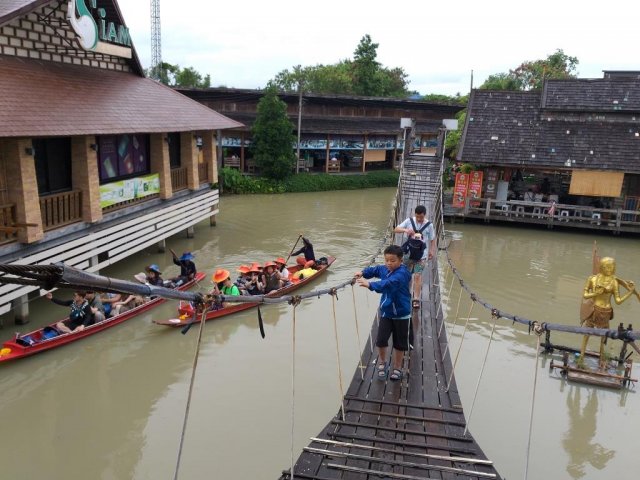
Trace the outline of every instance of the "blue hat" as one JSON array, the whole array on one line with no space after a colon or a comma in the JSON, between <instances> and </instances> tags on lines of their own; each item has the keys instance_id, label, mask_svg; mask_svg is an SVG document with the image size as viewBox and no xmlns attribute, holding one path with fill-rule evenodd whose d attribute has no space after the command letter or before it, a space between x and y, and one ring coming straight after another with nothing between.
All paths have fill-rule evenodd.
<instances>
[{"instance_id":1,"label":"blue hat","mask_svg":"<svg viewBox=\"0 0 640 480\"><path fill-rule=\"evenodd\" d=\"M149 271L152 271L157 273L159 274L163 273L160 270L158 265L156 264L152 264L145 268Z\"/></svg>"},{"instance_id":2,"label":"blue hat","mask_svg":"<svg viewBox=\"0 0 640 480\"><path fill-rule=\"evenodd\" d=\"M182 261L191 260L195 258L194 255L190 252L184 252L180 258L179 257L179 261Z\"/></svg>"}]
</instances>

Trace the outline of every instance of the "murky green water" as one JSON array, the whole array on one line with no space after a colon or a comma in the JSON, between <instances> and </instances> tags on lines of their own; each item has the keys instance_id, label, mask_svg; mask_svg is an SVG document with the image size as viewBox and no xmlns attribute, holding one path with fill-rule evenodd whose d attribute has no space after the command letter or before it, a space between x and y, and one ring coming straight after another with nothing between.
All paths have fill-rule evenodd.
<instances>
[{"instance_id":1,"label":"murky green water","mask_svg":"<svg viewBox=\"0 0 640 480\"><path fill-rule=\"evenodd\" d=\"M151 319L175 316L175 304L169 303L100 334L50 352L0 367L0 420L4 437L0 454L1 479L148 479L173 478L198 331L194 327L187 335L152 324ZM303 302L296 310L294 439L292 443L292 308L283 304L263 308L267 339L260 339L256 313L251 311L205 324L189 419L185 435L180 478L277 478L294 457L339 409L340 394L331 298L325 297ZM209 273L219 266L231 269L250 261L265 261L288 253L299 232L313 239L317 255L331 254L339 258L329 273L311 286L324 287L348 280L378 246L382 230L386 227L393 189L223 198L217 228L200 223L192 240L178 235L167 242L175 251L196 251L198 266ZM592 236L481 225L448 225L455 233L450 252L465 280L480 296L503 310L544 321L576 323L578 299L590 267ZM529 478L631 478L638 395L571 384L548 374L548 360L539 360ZM505 478L523 478L534 370L535 340L524 328L499 321L470 423L471 431ZM344 388L348 385L369 332L378 297L361 289L341 291L335 308ZM491 325L490 314L474 307L455 373L468 415ZM636 263L637 240L599 236L600 252L619 258L619 277L640 281L640 266ZM170 275L176 271L169 256L150 249L102 273L127 279L150 263L158 263ZM65 315L65 308L38 301L32 305L34 319L30 329ZM616 308L616 321L633 322L640 311L640 304L634 299ZM448 319L453 320L458 302L458 285L446 294ZM451 348L455 357L462 329L459 325L453 332ZM469 299L463 296L458 316L467 317ZM354 293L361 339L358 344L354 319ZM572 337L552 337L553 341L576 342ZM4 327L2 338L11 337L13 327Z\"/></svg>"}]
</instances>

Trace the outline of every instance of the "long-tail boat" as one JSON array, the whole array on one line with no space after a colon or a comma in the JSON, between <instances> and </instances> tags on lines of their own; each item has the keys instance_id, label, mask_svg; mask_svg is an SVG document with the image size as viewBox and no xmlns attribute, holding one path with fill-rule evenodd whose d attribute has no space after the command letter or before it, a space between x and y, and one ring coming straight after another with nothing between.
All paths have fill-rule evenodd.
<instances>
[{"instance_id":1,"label":"long-tail boat","mask_svg":"<svg viewBox=\"0 0 640 480\"><path fill-rule=\"evenodd\" d=\"M67 344L97 333L121 323L166 301L164 297L156 296L148 300L144 303L127 311L86 327L82 330L66 333L60 332L56 327L56 322L22 335L17 335L14 339L4 342L0 351L0 363L28 356ZM186 282L175 289L182 291L188 289L205 278L205 273L199 271L193 280Z\"/></svg>"},{"instance_id":2,"label":"long-tail boat","mask_svg":"<svg viewBox=\"0 0 640 480\"><path fill-rule=\"evenodd\" d=\"M295 279L292 275L305 267L298 265L287 266L292 282L277 290L271 292L265 296L276 298L290 293L311 282L327 271L336 258L329 256L326 264L323 264L318 267L316 273L301 279ZM191 323L201 322L202 314L197 314L194 319L194 306L189 302L181 301L178 310L179 314L179 318L166 319L162 320L152 320L156 324L175 327L183 327ZM220 309L208 311L205 316L205 320L211 320L242 311L257 307L260 303L246 302L232 304Z\"/></svg>"}]
</instances>

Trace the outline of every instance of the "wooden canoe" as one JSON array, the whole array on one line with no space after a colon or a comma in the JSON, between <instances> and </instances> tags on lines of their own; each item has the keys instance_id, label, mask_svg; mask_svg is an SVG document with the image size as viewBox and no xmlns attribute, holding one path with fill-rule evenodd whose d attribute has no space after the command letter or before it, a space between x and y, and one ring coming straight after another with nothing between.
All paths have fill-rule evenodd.
<instances>
[{"instance_id":1,"label":"wooden canoe","mask_svg":"<svg viewBox=\"0 0 640 480\"><path fill-rule=\"evenodd\" d=\"M166 299L159 297L154 297L143 304L120 314L89 326L80 331L68 333L59 333L49 338L50 332L57 332L56 325L58 321L23 335L18 335L12 340L4 342L0 351L0 363L28 356L67 344L97 333L121 323L166 301ZM180 286L177 290L187 290L205 277L205 273L197 272L195 279Z\"/></svg>"},{"instance_id":2,"label":"wooden canoe","mask_svg":"<svg viewBox=\"0 0 640 480\"><path fill-rule=\"evenodd\" d=\"M187 302L180 302L178 311L180 317L163 320L153 320L155 324L176 327L182 327L193 322L196 323L201 321L202 315L197 315L194 321L193 316L193 306ZM298 289L324 274L335 260L335 257L327 257L327 264L320 267L314 275L302 279L270 293L266 296L273 297L279 297L290 293ZM260 303L236 303L221 309L207 312L205 320L211 320L215 319L257 307ZM297 265L287 267L291 275L304 267Z\"/></svg>"}]
</instances>

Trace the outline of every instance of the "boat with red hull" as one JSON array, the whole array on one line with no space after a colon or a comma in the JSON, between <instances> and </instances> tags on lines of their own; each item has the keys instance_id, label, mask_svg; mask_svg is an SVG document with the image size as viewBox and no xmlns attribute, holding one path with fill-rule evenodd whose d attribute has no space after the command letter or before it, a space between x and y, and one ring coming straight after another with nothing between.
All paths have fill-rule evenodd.
<instances>
[{"instance_id":1,"label":"boat with red hull","mask_svg":"<svg viewBox=\"0 0 640 480\"><path fill-rule=\"evenodd\" d=\"M266 296L275 298L286 295L313 281L327 271L327 270L335 260L335 257L327 257L327 263L320 266L315 274L293 282L285 286L266 295ZM161 325L177 327L182 327L188 324L201 321L202 315L196 315L195 320L193 317L193 306L188 302L181 302L178 310L181 318L177 318L162 320L153 320L154 323ZM205 320L211 320L256 307L261 304L248 302L246 303L237 303L220 309L207 312ZM287 267L291 275L304 268L304 266L296 265Z\"/></svg>"},{"instance_id":2,"label":"boat with red hull","mask_svg":"<svg viewBox=\"0 0 640 480\"><path fill-rule=\"evenodd\" d=\"M52 332L57 332L56 325L58 321L23 335L19 335L12 340L4 342L0 351L0 363L32 355L73 342L94 334L121 323L166 301L163 297L154 297L141 305L115 316L89 326L80 331L68 333L58 333L49 338ZM199 271L193 280L178 287L180 291L187 290L205 277L205 273Z\"/></svg>"}]
</instances>

